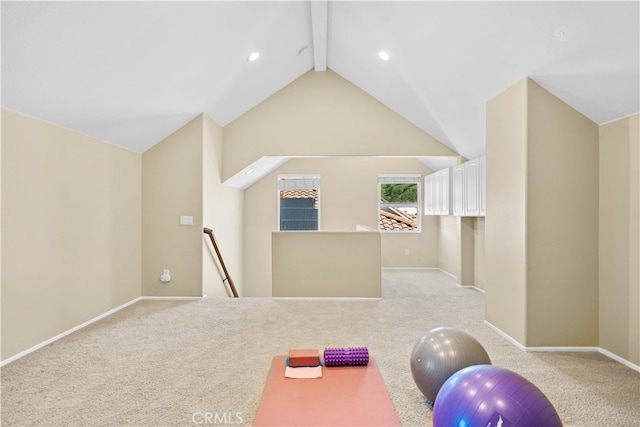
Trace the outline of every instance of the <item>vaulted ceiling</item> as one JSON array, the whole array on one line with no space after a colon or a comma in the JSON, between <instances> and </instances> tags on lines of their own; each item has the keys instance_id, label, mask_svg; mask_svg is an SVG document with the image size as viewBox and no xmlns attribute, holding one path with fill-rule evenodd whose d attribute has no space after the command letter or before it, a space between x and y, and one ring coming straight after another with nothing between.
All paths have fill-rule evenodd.
<instances>
[{"instance_id":1,"label":"vaulted ceiling","mask_svg":"<svg viewBox=\"0 0 640 427\"><path fill-rule=\"evenodd\" d=\"M333 1L72 2L2 2L2 106L141 153L204 111L220 125L226 125L312 68L321 73L328 67L468 159L485 153L485 102L525 76L531 78L598 124L640 112L640 1L610 1L498 2L418 1ZM247 58L254 51L261 55L253 62ZM379 57L381 50L389 54L386 61Z\"/></svg>"}]
</instances>

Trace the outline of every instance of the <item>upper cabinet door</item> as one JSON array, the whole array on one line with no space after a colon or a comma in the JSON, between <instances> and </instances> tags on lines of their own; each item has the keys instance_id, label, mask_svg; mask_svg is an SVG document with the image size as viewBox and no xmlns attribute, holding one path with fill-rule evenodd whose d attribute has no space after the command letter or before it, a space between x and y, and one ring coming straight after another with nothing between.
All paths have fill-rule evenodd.
<instances>
[{"instance_id":1,"label":"upper cabinet door","mask_svg":"<svg viewBox=\"0 0 640 427\"><path fill-rule=\"evenodd\" d=\"M433 175L434 189L434 215L442 215L441 209L442 205L441 201L442 197L441 178L440 173L436 173Z\"/></svg>"},{"instance_id":2,"label":"upper cabinet door","mask_svg":"<svg viewBox=\"0 0 640 427\"><path fill-rule=\"evenodd\" d=\"M446 168L438 172L439 178L439 185L441 190L439 203L441 215L451 215L451 201L450 168Z\"/></svg>"},{"instance_id":3,"label":"upper cabinet door","mask_svg":"<svg viewBox=\"0 0 640 427\"><path fill-rule=\"evenodd\" d=\"M480 198L479 216L486 216L486 156L479 157L480 171L480 195L479 200Z\"/></svg>"},{"instance_id":4,"label":"upper cabinet door","mask_svg":"<svg viewBox=\"0 0 640 427\"><path fill-rule=\"evenodd\" d=\"M467 216L471 217L478 216L485 216L486 187L485 180L485 156L468 161L452 168L452 183L453 191L452 195L453 203L453 215L458 216Z\"/></svg>"},{"instance_id":5,"label":"upper cabinet door","mask_svg":"<svg viewBox=\"0 0 640 427\"><path fill-rule=\"evenodd\" d=\"M453 182L453 215L458 216L465 216L465 168L464 164L460 164L452 168L453 174L452 180Z\"/></svg>"},{"instance_id":6,"label":"upper cabinet door","mask_svg":"<svg viewBox=\"0 0 640 427\"><path fill-rule=\"evenodd\" d=\"M434 201L435 197L434 190L434 182L433 175L428 175L424 177L425 204L424 215L435 215L434 209L435 205Z\"/></svg>"},{"instance_id":7,"label":"upper cabinet door","mask_svg":"<svg viewBox=\"0 0 640 427\"><path fill-rule=\"evenodd\" d=\"M450 169L447 168L426 176L424 177L425 187L425 215L451 215L451 198Z\"/></svg>"},{"instance_id":8,"label":"upper cabinet door","mask_svg":"<svg viewBox=\"0 0 640 427\"><path fill-rule=\"evenodd\" d=\"M479 216L480 212L480 163L478 159L475 159L464 163L465 200L465 216Z\"/></svg>"}]
</instances>

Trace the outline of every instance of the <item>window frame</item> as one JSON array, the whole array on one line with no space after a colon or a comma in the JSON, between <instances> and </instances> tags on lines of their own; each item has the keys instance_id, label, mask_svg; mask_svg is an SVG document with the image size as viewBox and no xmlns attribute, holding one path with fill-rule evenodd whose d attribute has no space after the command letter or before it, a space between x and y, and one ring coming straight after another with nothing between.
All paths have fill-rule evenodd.
<instances>
[{"instance_id":1,"label":"window frame","mask_svg":"<svg viewBox=\"0 0 640 427\"><path fill-rule=\"evenodd\" d=\"M277 195L277 231L285 232L294 231L321 231L321 174L277 174L277 187L276 191ZM281 230L281 191L286 190L296 190L294 189L306 190L313 189L317 191L317 212L317 230ZM283 183L288 180L288 185Z\"/></svg>"},{"instance_id":2,"label":"window frame","mask_svg":"<svg viewBox=\"0 0 640 427\"><path fill-rule=\"evenodd\" d=\"M377 215L378 231L382 233L421 233L422 229L421 221L422 217L422 174L378 174L377 191L378 195L377 200ZM416 207L416 228L409 230L389 230L380 228L380 211L388 207L394 208L407 207ZM404 202L400 203L394 202L382 202L382 184L416 184L416 202Z\"/></svg>"}]
</instances>

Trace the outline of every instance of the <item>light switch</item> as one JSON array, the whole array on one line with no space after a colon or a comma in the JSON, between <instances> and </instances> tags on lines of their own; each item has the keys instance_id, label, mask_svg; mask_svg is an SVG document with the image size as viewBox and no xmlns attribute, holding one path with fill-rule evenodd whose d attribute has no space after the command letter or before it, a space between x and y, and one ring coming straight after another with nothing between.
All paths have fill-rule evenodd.
<instances>
[{"instance_id":1,"label":"light switch","mask_svg":"<svg viewBox=\"0 0 640 427\"><path fill-rule=\"evenodd\" d=\"M193 216L180 216L180 225L189 225L189 226L193 225Z\"/></svg>"}]
</instances>

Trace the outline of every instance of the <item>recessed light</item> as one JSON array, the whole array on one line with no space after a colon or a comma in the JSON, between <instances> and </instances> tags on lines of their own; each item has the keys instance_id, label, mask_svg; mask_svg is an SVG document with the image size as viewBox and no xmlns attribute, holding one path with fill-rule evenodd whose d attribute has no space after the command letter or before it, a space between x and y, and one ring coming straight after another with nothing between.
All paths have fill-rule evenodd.
<instances>
[{"instance_id":1,"label":"recessed light","mask_svg":"<svg viewBox=\"0 0 640 427\"><path fill-rule=\"evenodd\" d=\"M385 61L388 61L390 57L389 56L388 52L384 51L380 51L378 54L381 59Z\"/></svg>"},{"instance_id":2,"label":"recessed light","mask_svg":"<svg viewBox=\"0 0 640 427\"><path fill-rule=\"evenodd\" d=\"M248 169L245 173L245 175L248 175L254 172L254 169Z\"/></svg>"},{"instance_id":3,"label":"recessed light","mask_svg":"<svg viewBox=\"0 0 640 427\"><path fill-rule=\"evenodd\" d=\"M260 55L260 53L256 51L250 54L247 59L248 59L248 61L252 62L256 60L257 60Z\"/></svg>"}]
</instances>

